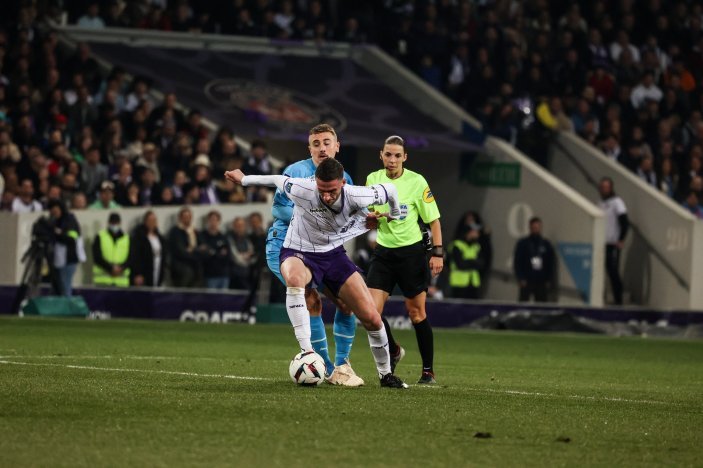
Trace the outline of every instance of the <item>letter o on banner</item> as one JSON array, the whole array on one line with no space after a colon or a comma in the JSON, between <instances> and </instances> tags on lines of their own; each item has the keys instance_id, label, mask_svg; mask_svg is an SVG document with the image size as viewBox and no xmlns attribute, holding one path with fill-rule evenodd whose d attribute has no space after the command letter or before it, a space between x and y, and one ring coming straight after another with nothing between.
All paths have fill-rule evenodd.
<instances>
[{"instance_id":1,"label":"letter o on banner","mask_svg":"<svg viewBox=\"0 0 703 468\"><path fill-rule=\"evenodd\" d=\"M523 203L516 203L509 208L507 219L507 226L509 234L514 238L519 238L528 234L529 231L528 220L533 217L534 213L530 205Z\"/></svg>"}]
</instances>

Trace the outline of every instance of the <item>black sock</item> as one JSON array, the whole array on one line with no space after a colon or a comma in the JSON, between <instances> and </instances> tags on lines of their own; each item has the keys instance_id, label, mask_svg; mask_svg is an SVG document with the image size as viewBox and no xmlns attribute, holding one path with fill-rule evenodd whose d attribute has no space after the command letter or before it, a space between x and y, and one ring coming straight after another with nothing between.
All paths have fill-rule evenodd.
<instances>
[{"instance_id":1,"label":"black sock","mask_svg":"<svg viewBox=\"0 0 703 468\"><path fill-rule=\"evenodd\" d=\"M419 351L421 355L423 364L423 372L428 371L433 373L433 356L434 352L433 345L433 334L431 326L427 318L423 321L414 324L415 331L418 344Z\"/></svg>"},{"instance_id":2,"label":"black sock","mask_svg":"<svg viewBox=\"0 0 703 468\"><path fill-rule=\"evenodd\" d=\"M391 328L388 322L385 317L382 317L383 324L388 338L389 348L389 352L392 357L397 354L399 350L398 346L392 334Z\"/></svg>"}]
</instances>

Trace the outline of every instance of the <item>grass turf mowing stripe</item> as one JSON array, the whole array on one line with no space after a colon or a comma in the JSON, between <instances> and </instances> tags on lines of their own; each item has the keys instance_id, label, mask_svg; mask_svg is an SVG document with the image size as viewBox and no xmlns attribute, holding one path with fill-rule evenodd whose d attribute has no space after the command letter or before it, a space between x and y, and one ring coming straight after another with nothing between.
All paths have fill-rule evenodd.
<instances>
[{"instance_id":1,"label":"grass turf mowing stripe","mask_svg":"<svg viewBox=\"0 0 703 468\"><path fill-rule=\"evenodd\" d=\"M115 368L66 364L42 363L34 363L10 361L2 359L0 364L12 365L60 367L71 369L122 372L148 373L158 374L179 375L191 377L235 379L236 380L269 381L281 381L286 380L249 376L241 376L222 374L205 374L190 372L141 369ZM643 404L652 404L678 406L674 403L654 400L647 400L631 399L619 397L575 395L560 395L550 393L505 389L467 388L464 390L480 393L491 393L522 396L572 399L583 400L617 402ZM440 389L445 386L415 385L410 387ZM81 356L85 358L94 358L91 356ZM43 356L32 356L37 359ZM27 358L31 356L21 356Z\"/></svg>"}]
</instances>

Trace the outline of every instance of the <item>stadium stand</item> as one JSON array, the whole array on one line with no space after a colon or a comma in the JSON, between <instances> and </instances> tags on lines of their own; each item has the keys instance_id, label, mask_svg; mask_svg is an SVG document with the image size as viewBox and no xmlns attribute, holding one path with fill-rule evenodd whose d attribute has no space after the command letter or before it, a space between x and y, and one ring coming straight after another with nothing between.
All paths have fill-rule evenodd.
<instances>
[{"instance_id":1,"label":"stadium stand","mask_svg":"<svg viewBox=\"0 0 703 468\"><path fill-rule=\"evenodd\" d=\"M54 18L64 14L68 21L89 27L121 26L138 28L260 36L284 40L335 40L355 43L374 42L481 120L485 132L505 139L546 165L543 134L552 129L570 129L698 215L692 192L700 203L703 199L703 124L699 107L701 100L700 83L703 78L701 6L697 3L649 1L641 8L635 8L635 1L605 2L494 1L490 2L446 1L324 2L318 1L198 2L180 1L174 2L111 2L100 10L93 2L72 4L65 12L52 11Z\"/></svg>"}]
</instances>

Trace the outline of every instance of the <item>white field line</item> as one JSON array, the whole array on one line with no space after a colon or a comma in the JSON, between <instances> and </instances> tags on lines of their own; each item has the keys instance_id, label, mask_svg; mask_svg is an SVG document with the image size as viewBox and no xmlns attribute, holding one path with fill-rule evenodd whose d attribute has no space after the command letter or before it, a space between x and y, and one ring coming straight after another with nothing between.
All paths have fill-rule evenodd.
<instances>
[{"instance_id":1,"label":"white field line","mask_svg":"<svg viewBox=\"0 0 703 468\"><path fill-rule=\"evenodd\" d=\"M100 359L115 360L173 360L185 359L192 360L221 361L224 359L217 357L181 356L151 356L129 355L70 355L66 354L46 355L24 355L14 354L12 355L0 355L0 359L51 359L73 359L98 360ZM257 362L273 362L286 363L285 359L256 359Z\"/></svg>"},{"instance_id":2,"label":"white field line","mask_svg":"<svg viewBox=\"0 0 703 468\"><path fill-rule=\"evenodd\" d=\"M192 377L209 378L219 378L239 380L262 381L275 381L279 379L221 374L205 374L189 372L143 369L117 368L51 363L35 363L4 360L8 358L50 358L55 356L0 356L0 364L10 365L27 366L59 367L72 369L135 373L176 375ZM551 398L561 398L594 401L620 402L627 403L678 406L678 403L654 400L632 399L617 397L574 395L562 395L550 393L503 389L469 388L465 390L481 393L489 393L522 396L533 396ZM445 387L439 386L417 385L410 385L414 388L427 388L440 389ZM151 357L139 356L134 358L149 359L159 359L159 357ZM74 357L93 358L100 356L76 356Z\"/></svg>"},{"instance_id":3,"label":"white field line","mask_svg":"<svg viewBox=\"0 0 703 468\"><path fill-rule=\"evenodd\" d=\"M115 368L91 366L72 365L68 364L44 363L35 363L0 360L0 364L10 365L27 366L58 367L83 370L91 370L111 372L141 373L150 374L162 374L206 378L219 378L239 380L266 381L274 381L279 379L221 374L205 374L189 372L158 370L119 368Z\"/></svg>"},{"instance_id":4,"label":"white field line","mask_svg":"<svg viewBox=\"0 0 703 468\"><path fill-rule=\"evenodd\" d=\"M631 403L646 404L665 405L678 406L676 403L656 400L632 399L618 397L596 396L572 395L562 395L549 393L502 389L471 388L467 388L467 390L478 392L525 396L534 396L552 398L562 398L582 400L618 402Z\"/></svg>"}]
</instances>

